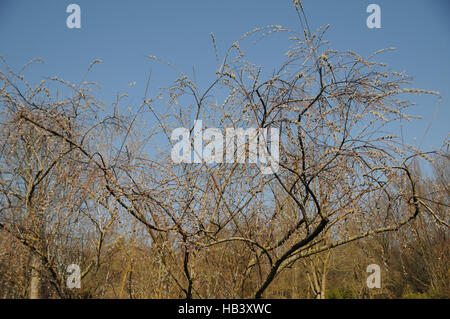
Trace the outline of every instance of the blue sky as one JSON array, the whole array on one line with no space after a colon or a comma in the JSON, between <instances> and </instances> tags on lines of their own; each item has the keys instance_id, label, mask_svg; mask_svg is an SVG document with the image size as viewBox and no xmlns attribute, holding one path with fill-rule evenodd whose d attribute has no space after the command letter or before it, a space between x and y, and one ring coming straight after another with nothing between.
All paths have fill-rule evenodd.
<instances>
[{"instance_id":1,"label":"blue sky","mask_svg":"<svg viewBox=\"0 0 450 319\"><path fill-rule=\"evenodd\" d=\"M194 65L200 86L205 85L215 76L216 64L210 34L214 32L221 54L245 32L257 27L274 24L296 29L300 28L291 1L239 0L159 1L53 0L0 0L0 55L5 57L9 65L17 70L32 58L43 58L46 63L29 68L25 76L37 82L44 76L56 76L79 83L90 63L95 59L101 59L103 64L95 67L88 79L99 83L103 86L100 95L106 103L113 101L117 91L124 89L131 82L136 81L137 85L127 90L130 96L127 102L131 105L138 105L142 99L148 70L152 68L151 91L167 85L176 76L169 69L156 66L147 56L154 55L172 63L179 69L190 75ZM403 71L414 78L414 87L438 91L442 94L442 103L438 109L439 99L432 96L422 96L410 100L418 104L409 111L413 114L424 119L404 126L405 140L413 144L416 136L418 145L425 135L423 147L428 150L430 146L439 147L449 132L450 107L450 1L403 0L389 1L373 0L369 1L357 0L336 1L332 0L304 0L304 5L312 30L324 24L331 24L326 37L331 47L340 50L351 50L365 56L381 48L396 47L396 51L382 55L377 60L389 64L392 69ZM248 50L248 59L266 66L270 70L282 62L282 54L288 48L276 40L268 45L258 44ZM66 8L71 2L81 6L81 29L69 29L66 25ZM368 15L366 8L371 2L381 6L381 29L368 29L365 22ZM433 126L425 133L430 122Z\"/></svg>"}]
</instances>

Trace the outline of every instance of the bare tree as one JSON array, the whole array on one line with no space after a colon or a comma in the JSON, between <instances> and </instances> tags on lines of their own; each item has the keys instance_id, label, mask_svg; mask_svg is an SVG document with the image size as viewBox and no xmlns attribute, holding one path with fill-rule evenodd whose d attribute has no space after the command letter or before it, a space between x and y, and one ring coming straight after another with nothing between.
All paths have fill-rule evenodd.
<instances>
[{"instance_id":1,"label":"bare tree","mask_svg":"<svg viewBox=\"0 0 450 319\"><path fill-rule=\"evenodd\" d=\"M221 298L270 296L270 287L280 274L296 268L297 261L303 261L308 270L311 288L320 299L325 296L330 257L334 248L379 234L397 232L425 213L448 228L447 219L419 194L418 178L411 169L416 158L428 159L429 154L402 143L398 137L384 132L392 130L399 121L412 119L405 113L410 103L402 99L405 94L436 93L408 88L409 78L402 73L390 71L385 64L374 61L385 49L365 58L353 52L339 52L330 48L324 37L327 26L314 33L310 30L301 3L295 0L294 6L301 26L300 32L277 26L259 28L245 34L226 51L223 57L216 51L218 64L214 80L204 90L181 71L171 86L158 92L151 92L148 84L142 103L128 110L120 107L126 95L118 94L117 100L109 108L95 98L94 84L84 81L75 86L55 77L51 82L60 83L69 98L62 101L49 99L55 92L43 83L33 89L19 76L9 71L1 73L2 87L0 97L7 107L2 114L4 119L1 182L2 202L7 203L1 214L2 228L19 238L47 268L61 297L68 296L62 288L61 266L47 253L55 248L72 247L82 255L86 266L83 275L105 282L99 294L104 297L107 286L115 297L150 295L154 297ZM252 128L259 130L275 127L280 132L278 168L271 174L263 174L261 163L219 160L215 162L203 160L197 163L175 163L171 157L172 146L171 131L181 126L193 134L198 120L202 120L204 127L229 129ZM270 72L248 61L243 48L252 37L266 37L275 34L287 35L293 44L277 71ZM137 260L145 260L152 268L151 283L145 282L145 269ZM49 211L49 202L60 206L51 208L52 223L38 213ZM272 155L273 147L268 145L256 152ZM48 242L50 224L57 239ZM253 149L247 144L245 154L249 157ZM86 239L87 248L75 246ZM30 234L39 239L36 243L24 234ZM86 235L82 240L73 233ZM101 253L105 245L108 253Z\"/></svg>"}]
</instances>

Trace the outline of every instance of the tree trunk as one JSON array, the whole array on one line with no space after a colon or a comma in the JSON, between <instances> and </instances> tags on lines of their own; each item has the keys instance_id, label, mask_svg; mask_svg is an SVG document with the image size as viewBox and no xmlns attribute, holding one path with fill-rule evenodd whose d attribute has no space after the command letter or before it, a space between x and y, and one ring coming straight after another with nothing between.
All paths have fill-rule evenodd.
<instances>
[{"instance_id":1,"label":"tree trunk","mask_svg":"<svg viewBox=\"0 0 450 319\"><path fill-rule=\"evenodd\" d=\"M41 291L42 282L41 277L41 261L39 257L35 254L33 254L31 258L31 277L29 287L29 298L32 299L40 299L42 298Z\"/></svg>"}]
</instances>

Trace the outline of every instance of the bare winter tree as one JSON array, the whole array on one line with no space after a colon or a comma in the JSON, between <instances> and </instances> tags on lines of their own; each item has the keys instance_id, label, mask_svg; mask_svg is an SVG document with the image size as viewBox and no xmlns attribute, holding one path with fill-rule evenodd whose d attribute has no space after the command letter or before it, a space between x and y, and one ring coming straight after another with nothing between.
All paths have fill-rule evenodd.
<instances>
[{"instance_id":1,"label":"bare winter tree","mask_svg":"<svg viewBox=\"0 0 450 319\"><path fill-rule=\"evenodd\" d=\"M39 287L41 268L45 270L59 297L74 297L64 287L64 267L75 254L84 265L83 275L102 282L86 294L104 297L108 288L115 297L130 296L203 298L272 297L270 288L280 275L303 265L308 271L309 286L316 297L324 298L333 249L380 234L397 232L424 214L448 229L448 215L436 211L429 196L420 195L418 176L411 170L417 158L428 160L430 155L403 143L395 134L385 132L394 131L399 122L412 119L406 112L410 105L404 95L433 92L408 88L409 78L402 73L390 71L386 65L375 61L385 49L365 58L353 52L339 52L330 48L324 37L327 27L311 32L300 1L294 2L301 28L299 32L278 26L259 28L245 34L221 56L216 48L218 64L213 82L202 91L196 82L181 71L171 87L152 93L148 85L141 104L129 110L120 107L125 95L118 95L117 101L109 107L95 99L95 85L84 80L76 86L54 77L50 82L61 85L61 91L69 97L61 101L51 98L55 93L46 81L33 88L18 75L9 70L1 73L2 138L0 184L2 209L0 215L1 227L31 250L31 268L30 297L43 297ZM197 163L177 163L171 156L175 142L170 138L174 128L184 128L194 137L198 119L207 128L263 130L274 127L280 131L278 167L270 174L263 172L261 163L253 163L248 159L254 150L249 143L245 149L246 161L226 161L227 149L214 149L217 161L202 160ZM272 73L248 61L242 46L253 37L263 38L274 34L287 35L292 44L278 70ZM255 151L273 155L273 144ZM74 254L62 254L69 246Z\"/></svg>"},{"instance_id":2,"label":"bare winter tree","mask_svg":"<svg viewBox=\"0 0 450 319\"><path fill-rule=\"evenodd\" d=\"M27 248L30 255L30 275L27 296L31 298L43 298L52 296L65 297L73 295L66 287L66 267L73 263L86 263L86 271L82 274L83 278L96 263L99 267L99 257L106 230L110 227L115 218L115 214L105 212L96 214L89 210L102 205L110 210L106 202L99 198L94 188L98 178L75 146L67 143L61 143L60 137L53 133L58 130L63 130L66 136L76 136L79 132L77 113L83 111L76 100L57 101L52 98L50 85L44 80L37 86L33 88L9 70L0 73L2 108L0 171L1 228ZM84 247L97 246L95 256L85 255ZM38 121L45 129L35 125ZM49 82L59 81L54 79Z\"/></svg>"}]
</instances>

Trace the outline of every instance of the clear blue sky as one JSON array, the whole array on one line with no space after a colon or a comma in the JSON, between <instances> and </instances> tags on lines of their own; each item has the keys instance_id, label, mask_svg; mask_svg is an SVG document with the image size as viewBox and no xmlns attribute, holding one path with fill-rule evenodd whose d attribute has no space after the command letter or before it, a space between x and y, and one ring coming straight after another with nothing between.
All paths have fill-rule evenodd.
<instances>
[{"instance_id":1,"label":"clear blue sky","mask_svg":"<svg viewBox=\"0 0 450 319\"><path fill-rule=\"evenodd\" d=\"M245 32L260 26L275 24L298 29L298 19L290 1L234 0L165 1L161 0L138 1L62 0L0 0L0 53L14 69L19 70L21 66L33 58L43 58L46 64L33 66L24 75L36 82L43 76L57 76L73 82L80 81L90 63L95 59L101 59L103 64L96 67L88 78L102 85L101 96L105 102L112 102L117 91L123 89L131 82L136 81L137 85L127 91L131 97L127 102L131 105L139 104L143 95L148 69L153 68L151 87L153 91L168 84L176 76L166 68L159 68L145 56L155 55L168 61L190 75L194 65L200 85L205 85L215 76L215 57L210 36L212 31L215 35L221 53ZM431 145L439 147L449 132L450 99L450 0L408 0L384 1L378 0L303 0L312 30L324 24L331 24L327 36L331 47L342 50L350 49L364 56L382 48L395 47L399 50L381 56L376 60L388 63L393 70L404 71L414 78L414 87L438 91L444 96L437 116L433 117L438 105L438 98L429 96L419 97L411 100L418 104L409 112L424 117L423 121L417 121L405 126L406 141L413 143L414 136L420 142L431 120L433 125L426 135L423 146L426 150ZM271 68L281 63L285 47L275 41L269 45L259 44L249 51L248 59ZM381 6L382 29L368 29L365 22L368 15L366 8L371 2ZM71 2L81 6L81 29L69 29L66 25L66 8Z\"/></svg>"}]
</instances>

